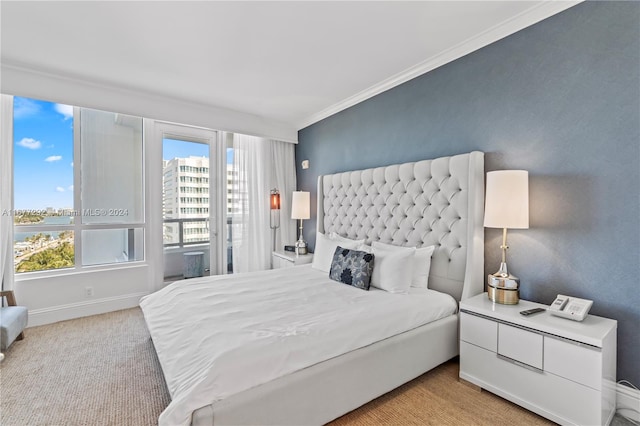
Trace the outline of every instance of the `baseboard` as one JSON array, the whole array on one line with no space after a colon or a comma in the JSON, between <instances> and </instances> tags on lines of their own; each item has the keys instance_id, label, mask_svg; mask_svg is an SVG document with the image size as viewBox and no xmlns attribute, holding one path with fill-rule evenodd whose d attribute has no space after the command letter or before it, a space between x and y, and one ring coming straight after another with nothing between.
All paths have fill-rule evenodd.
<instances>
[{"instance_id":1,"label":"baseboard","mask_svg":"<svg viewBox=\"0 0 640 426\"><path fill-rule=\"evenodd\" d=\"M100 314L125 309L135 307L139 305L140 298L149 293L134 293L113 297L65 305L61 305L47 308L31 310L29 312L28 327L32 327L88 316Z\"/></svg>"},{"instance_id":2,"label":"baseboard","mask_svg":"<svg viewBox=\"0 0 640 426\"><path fill-rule=\"evenodd\" d=\"M640 422L640 390L634 389L625 385L617 384L617 414L621 415L636 422Z\"/></svg>"}]
</instances>

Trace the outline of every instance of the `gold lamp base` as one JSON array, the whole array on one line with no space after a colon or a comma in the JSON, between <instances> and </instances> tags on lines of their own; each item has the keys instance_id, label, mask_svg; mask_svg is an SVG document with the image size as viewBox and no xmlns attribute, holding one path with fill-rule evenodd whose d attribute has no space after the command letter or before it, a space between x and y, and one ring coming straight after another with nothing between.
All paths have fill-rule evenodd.
<instances>
[{"instance_id":1,"label":"gold lamp base","mask_svg":"<svg viewBox=\"0 0 640 426\"><path fill-rule=\"evenodd\" d=\"M488 298L495 303L510 305L514 305L519 303L519 289L513 289L495 288L489 285L487 288L488 292Z\"/></svg>"},{"instance_id":2,"label":"gold lamp base","mask_svg":"<svg viewBox=\"0 0 640 426\"><path fill-rule=\"evenodd\" d=\"M488 298L495 303L511 305L518 304L519 302L519 278L508 273L506 263L501 263L499 271L492 275L488 275L487 286Z\"/></svg>"},{"instance_id":3,"label":"gold lamp base","mask_svg":"<svg viewBox=\"0 0 640 426\"><path fill-rule=\"evenodd\" d=\"M308 254L307 243L303 240L302 239L302 235L299 240L296 241L295 246L295 251L296 255L304 255Z\"/></svg>"},{"instance_id":4,"label":"gold lamp base","mask_svg":"<svg viewBox=\"0 0 640 426\"><path fill-rule=\"evenodd\" d=\"M519 278L510 274L508 270L506 262L507 238L507 228L503 228L503 238L501 247L502 251L502 261L497 272L488 276L487 284L488 298L495 303L510 305L514 305L519 303Z\"/></svg>"}]
</instances>

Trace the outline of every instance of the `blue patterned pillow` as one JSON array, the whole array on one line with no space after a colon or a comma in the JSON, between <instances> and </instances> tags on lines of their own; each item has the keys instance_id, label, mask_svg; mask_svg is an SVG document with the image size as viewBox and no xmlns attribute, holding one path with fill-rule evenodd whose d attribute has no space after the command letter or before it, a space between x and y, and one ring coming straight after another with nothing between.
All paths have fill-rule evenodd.
<instances>
[{"instance_id":1,"label":"blue patterned pillow","mask_svg":"<svg viewBox=\"0 0 640 426\"><path fill-rule=\"evenodd\" d=\"M374 255L366 252L352 249L348 249L338 246L334 253L329 275L330 279L359 288L365 290L369 290L374 263Z\"/></svg>"}]
</instances>

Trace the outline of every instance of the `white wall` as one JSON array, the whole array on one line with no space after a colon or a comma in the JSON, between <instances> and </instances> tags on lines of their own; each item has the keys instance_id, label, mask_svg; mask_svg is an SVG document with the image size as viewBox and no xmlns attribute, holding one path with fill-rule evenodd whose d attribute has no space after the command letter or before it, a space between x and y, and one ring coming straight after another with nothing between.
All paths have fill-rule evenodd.
<instances>
[{"instance_id":1,"label":"white wall","mask_svg":"<svg viewBox=\"0 0 640 426\"><path fill-rule=\"evenodd\" d=\"M66 273L62 272L57 274L44 277L37 273L31 273L27 276L19 276L16 285L16 297L20 304L29 307L29 327L137 306L140 298L148 292L148 284L149 266L144 264L121 266L115 269L102 268L88 269L81 272ZM87 296L87 287L92 290L93 296Z\"/></svg>"}]
</instances>

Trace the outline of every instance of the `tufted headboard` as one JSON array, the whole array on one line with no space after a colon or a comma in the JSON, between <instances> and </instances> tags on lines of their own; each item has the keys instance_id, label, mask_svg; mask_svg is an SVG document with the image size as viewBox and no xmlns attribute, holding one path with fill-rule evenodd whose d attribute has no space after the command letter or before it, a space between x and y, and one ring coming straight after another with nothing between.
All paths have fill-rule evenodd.
<instances>
[{"instance_id":1,"label":"tufted headboard","mask_svg":"<svg viewBox=\"0 0 640 426\"><path fill-rule=\"evenodd\" d=\"M483 228L484 180L484 155L481 151L466 154L363 170L320 176L318 180L318 207L317 230L323 233L335 232L342 236L354 239L365 239L368 245L375 241L409 247L436 246L432 259L429 280L429 288L450 294L457 300L465 299L482 292L484 288L484 232Z\"/></svg>"}]
</instances>

